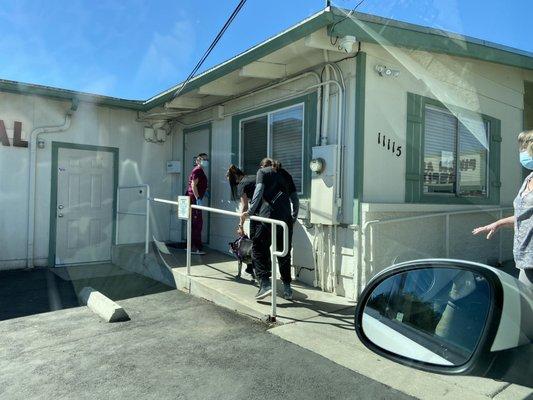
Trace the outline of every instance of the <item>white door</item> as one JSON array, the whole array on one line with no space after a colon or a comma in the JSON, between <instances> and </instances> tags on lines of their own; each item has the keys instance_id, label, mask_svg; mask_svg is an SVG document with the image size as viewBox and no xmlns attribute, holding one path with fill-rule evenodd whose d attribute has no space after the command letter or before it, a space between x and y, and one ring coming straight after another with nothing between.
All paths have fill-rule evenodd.
<instances>
[{"instance_id":1,"label":"white door","mask_svg":"<svg viewBox=\"0 0 533 400\"><path fill-rule=\"evenodd\" d=\"M114 163L114 153L106 151L82 150L66 148L59 148L58 152L56 234L56 265L109 261L111 256L113 213Z\"/></svg>"},{"instance_id":2,"label":"white door","mask_svg":"<svg viewBox=\"0 0 533 400\"><path fill-rule=\"evenodd\" d=\"M196 156L201 153L207 153L210 158L211 155L209 146L210 142L209 133L210 135L209 129L203 129L185 133L184 142L184 179L185 177L184 186L185 184L184 193L186 193L189 174L196 165L195 162ZM202 242L207 244L209 236L209 213L203 212ZM210 171L205 171L208 178L210 178ZM210 199L208 198L208 204L210 204ZM210 182L208 182L208 187L210 187Z\"/></svg>"}]
</instances>

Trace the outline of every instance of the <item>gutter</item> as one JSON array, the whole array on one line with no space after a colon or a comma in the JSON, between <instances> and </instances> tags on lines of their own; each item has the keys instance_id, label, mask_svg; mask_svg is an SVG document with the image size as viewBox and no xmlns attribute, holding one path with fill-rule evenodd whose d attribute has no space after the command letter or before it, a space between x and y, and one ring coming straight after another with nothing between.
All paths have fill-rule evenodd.
<instances>
[{"instance_id":1,"label":"gutter","mask_svg":"<svg viewBox=\"0 0 533 400\"><path fill-rule=\"evenodd\" d=\"M98 105L104 106L137 110L142 110L146 102L142 101L124 99L115 97L105 96L59 88L41 85L19 82L8 80L0 79L0 91L4 92L27 95L33 95L46 97L61 101L81 101Z\"/></svg>"}]
</instances>

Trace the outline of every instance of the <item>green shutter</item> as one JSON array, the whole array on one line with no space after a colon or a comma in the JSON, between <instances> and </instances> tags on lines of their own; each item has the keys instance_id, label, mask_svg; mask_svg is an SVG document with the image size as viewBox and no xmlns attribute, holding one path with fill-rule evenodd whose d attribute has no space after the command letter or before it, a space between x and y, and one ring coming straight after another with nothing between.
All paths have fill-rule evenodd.
<instances>
[{"instance_id":1,"label":"green shutter","mask_svg":"<svg viewBox=\"0 0 533 400\"><path fill-rule=\"evenodd\" d=\"M409 203L421 201L422 192L422 177L423 173L422 168L423 140L423 132L424 104L423 97L408 92L407 101L407 121L406 144L406 186L405 201Z\"/></svg>"},{"instance_id":2,"label":"green shutter","mask_svg":"<svg viewBox=\"0 0 533 400\"><path fill-rule=\"evenodd\" d=\"M490 185L490 191L489 196L491 204L500 204L500 189L501 185L500 176L500 155L502 138L501 135L501 124L500 120L494 118L490 118L490 133L491 137L489 161L489 165L490 171L489 175Z\"/></svg>"}]
</instances>

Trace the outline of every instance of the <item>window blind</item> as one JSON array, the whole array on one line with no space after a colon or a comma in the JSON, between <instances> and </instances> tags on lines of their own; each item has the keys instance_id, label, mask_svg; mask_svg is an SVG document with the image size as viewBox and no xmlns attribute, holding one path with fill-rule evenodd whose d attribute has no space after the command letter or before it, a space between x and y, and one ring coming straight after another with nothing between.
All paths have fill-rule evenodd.
<instances>
[{"instance_id":1,"label":"window blind","mask_svg":"<svg viewBox=\"0 0 533 400\"><path fill-rule=\"evenodd\" d=\"M302 152L303 144L303 105L275 112L271 116L272 153L272 157L281 162L284 168L292 175L298 193L302 191L302 168L303 156Z\"/></svg>"},{"instance_id":2,"label":"window blind","mask_svg":"<svg viewBox=\"0 0 533 400\"><path fill-rule=\"evenodd\" d=\"M460 194L464 196L483 196L487 195L487 188L488 138L488 128L486 123L482 119L460 118L459 129L459 182Z\"/></svg>"},{"instance_id":3,"label":"window blind","mask_svg":"<svg viewBox=\"0 0 533 400\"><path fill-rule=\"evenodd\" d=\"M457 124L456 119L452 114L429 107L426 106L425 115L424 156L424 193L454 193L455 189L456 174L455 170L456 160L456 136Z\"/></svg>"},{"instance_id":4,"label":"window blind","mask_svg":"<svg viewBox=\"0 0 533 400\"><path fill-rule=\"evenodd\" d=\"M267 116L263 116L242 122L242 164L245 174L255 175L259 167L260 161L267 156L267 146L268 142L267 137Z\"/></svg>"}]
</instances>

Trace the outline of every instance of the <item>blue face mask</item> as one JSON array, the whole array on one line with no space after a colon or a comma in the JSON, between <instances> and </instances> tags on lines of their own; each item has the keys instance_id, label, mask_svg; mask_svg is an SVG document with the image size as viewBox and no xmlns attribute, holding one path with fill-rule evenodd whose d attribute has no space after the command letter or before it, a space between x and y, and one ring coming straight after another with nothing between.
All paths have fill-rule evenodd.
<instances>
[{"instance_id":1,"label":"blue face mask","mask_svg":"<svg viewBox=\"0 0 533 400\"><path fill-rule=\"evenodd\" d=\"M201 160L200 162L200 166L204 169L207 169L209 165L209 161L205 160Z\"/></svg>"},{"instance_id":2,"label":"blue face mask","mask_svg":"<svg viewBox=\"0 0 533 400\"><path fill-rule=\"evenodd\" d=\"M524 151L520 152L520 162L524 168L531 170L533 170L533 157L530 155L529 155L528 151Z\"/></svg>"}]
</instances>

